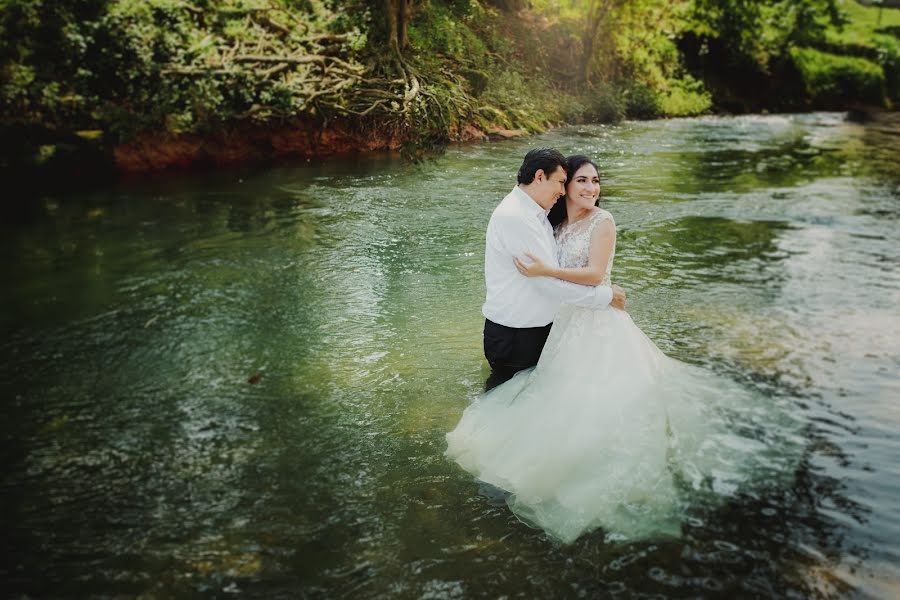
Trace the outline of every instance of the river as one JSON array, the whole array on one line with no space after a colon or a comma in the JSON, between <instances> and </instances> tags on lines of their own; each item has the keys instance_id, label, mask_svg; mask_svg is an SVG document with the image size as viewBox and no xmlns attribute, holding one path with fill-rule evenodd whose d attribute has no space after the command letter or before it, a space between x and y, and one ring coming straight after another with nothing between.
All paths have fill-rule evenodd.
<instances>
[{"instance_id":1,"label":"river","mask_svg":"<svg viewBox=\"0 0 900 600\"><path fill-rule=\"evenodd\" d=\"M638 122L562 128L528 139L453 147L414 166L387 155L127 181L92 191L7 199L2 234L6 273L2 302L2 446L0 573L8 594L32 597L491 598L899 596L900 572L900 135L848 122L839 112ZM762 393L799 422L793 466L765 488L735 495L723 506L686 515L679 536L618 542L596 531L565 547L524 525L443 457L444 435L481 390L488 371L481 353L484 231L493 207L512 187L522 155L537 144L595 156L601 168L603 206L615 215L620 234L613 280L627 290L633 320L670 356L720 373Z\"/></svg>"}]
</instances>

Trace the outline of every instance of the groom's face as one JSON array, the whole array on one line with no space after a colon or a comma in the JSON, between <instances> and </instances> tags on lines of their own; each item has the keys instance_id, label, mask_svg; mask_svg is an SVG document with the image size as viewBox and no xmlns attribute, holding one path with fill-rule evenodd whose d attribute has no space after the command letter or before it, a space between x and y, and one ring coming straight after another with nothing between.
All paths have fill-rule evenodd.
<instances>
[{"instance_id":1,"label":"groom's face","mask_svg":"<svg viewBox=\"0 0 900 600\"><path fill-rule=\"evenodd\" d=\"M565 185L567 178L566 172L562 167L558 167L555 171L548 175L542 170L538 170L535 175L535 180L536 186L534 199L544 210L549 210L561 196L565 194Z\"/></svg>"}]
</instances>

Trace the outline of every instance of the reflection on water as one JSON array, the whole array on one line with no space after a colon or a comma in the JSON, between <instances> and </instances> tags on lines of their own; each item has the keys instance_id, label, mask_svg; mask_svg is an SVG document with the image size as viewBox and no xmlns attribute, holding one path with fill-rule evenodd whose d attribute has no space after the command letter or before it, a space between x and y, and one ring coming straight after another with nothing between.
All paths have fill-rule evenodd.
<instances>
[{"instance_id":1,"label":"reflection on water","mask_svg":"<svg viewBox=\"0 0 900 600\"><path fill-rule=\"evenodd\" d=\"M2 577L11 593L35 597L100 595L306 597L594 597L609 594L675 596L894 596L900 593L900 499L899 316L897 136L821 113L809 115L695 119L559 129L535 139L462 147L414 167L386 158L174 178L95 193L24 200L3 226L7 286L2 297L2 487ZM770 485L737 493L715 510L693 506L678 538L614 544L597 531L563 547L523 525L442 456L444 434L481 389L486 375L480 349L483 237L489 212L507 191L525 149L539 143L599 157L605 202L620 227L615 279L629 291L630 311L641 328L669 355L722 373L760 392L801 426L767 431L750 422L739 425L773 450L797 448L799 462L788 471L774 464Z\"/></svg>"}]
</instances>

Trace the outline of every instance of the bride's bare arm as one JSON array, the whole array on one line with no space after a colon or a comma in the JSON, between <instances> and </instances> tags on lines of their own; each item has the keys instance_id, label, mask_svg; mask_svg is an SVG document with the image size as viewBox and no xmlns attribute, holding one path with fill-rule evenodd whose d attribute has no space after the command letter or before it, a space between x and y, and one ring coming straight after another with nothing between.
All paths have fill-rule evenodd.
<instances>
[{"instance_id":1,"label":"bride's bare arm","mask_svg":"<svg viewBox=\"0 0 900 600\"><path fill-rule=\"evenodd\" d=\"M548 276L583 285L597 285L601 283L605 275L605 270L616 241L616 231L613 222L609 220L605 220L596 226L591 234L588 266L577 268L567 268L548 266L530 253L526 253L532 262L526 263L518 258L514 259L518 270L527 277Z\"/></svg>"}]
</instances>

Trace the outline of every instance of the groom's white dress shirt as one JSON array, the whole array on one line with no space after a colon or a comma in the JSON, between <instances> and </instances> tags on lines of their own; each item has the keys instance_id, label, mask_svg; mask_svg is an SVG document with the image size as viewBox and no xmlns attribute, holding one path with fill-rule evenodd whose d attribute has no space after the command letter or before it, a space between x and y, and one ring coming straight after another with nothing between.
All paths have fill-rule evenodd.
<instances>
[{"instance_id":1,"label":"groom's white dress shirt","mask_svg":"<svg viewBox=\"0 0 900 600\"><path fill-rule=\"evenodd\" d=\"M584 307L605 307L611 302L613 294L610 285L588 286L575 284L550 277L527 277L519 273L513 262L513 256L528 261L525 252L531 252L547 265L559 266L552 228L546 218L546 211L517 185L498 205L491 216L487 229L485 261L486 300L483 306L483 314L487 319L505 326L518 328L547 326L551 322L562 304L571 304Z\"/></svg>"}]
</instances>

